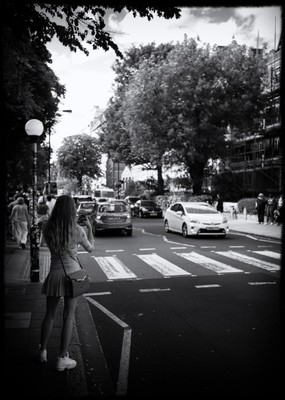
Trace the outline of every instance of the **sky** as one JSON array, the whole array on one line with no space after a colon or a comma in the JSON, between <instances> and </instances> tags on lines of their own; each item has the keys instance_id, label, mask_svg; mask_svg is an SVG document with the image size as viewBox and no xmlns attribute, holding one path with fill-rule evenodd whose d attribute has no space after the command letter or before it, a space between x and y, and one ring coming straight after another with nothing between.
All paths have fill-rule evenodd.
<instances>
[{"instance_id":1,"label":"sky","mask_svg":"<svg viewBox=\"0 0 285 400\"><path fill-rule=\"evenodd\" d=\"M181 18L168 20L155 16L150 22L146 18L134 17L128 12L115 13L108 9L105 20L106 28L111 34L113 39L122 53L132 46L139 46L154 42L157 44L170 42L174 44L183 41L185 33L188 38L200 39L202 43L225 45L229 44L234 39L240 44L257 47L257 37L260 49L264 43L268 43L268 49L270 50L277 46L280 36L282 19L281 14L282 10L280 6L268 6L264 7L202 7L190 8L182 7ZM106 52L101 49L91 50L88 57L81 51L72 52L55 39L47 46L51 53L53 62L50 66L54 71L59 80L66 88L66 94L60 105L61 110L67 109L72 110L72 114L63 112L59 122L55 126L51 136L51 146L53 150L52 160L56 160L56 152L65 137L84 132L89 133L87 128L95 105L104 110L113 94L113 87L115 76L112 66L116 59L115 52L111 49Z\"/></svg>"}]
</instances>

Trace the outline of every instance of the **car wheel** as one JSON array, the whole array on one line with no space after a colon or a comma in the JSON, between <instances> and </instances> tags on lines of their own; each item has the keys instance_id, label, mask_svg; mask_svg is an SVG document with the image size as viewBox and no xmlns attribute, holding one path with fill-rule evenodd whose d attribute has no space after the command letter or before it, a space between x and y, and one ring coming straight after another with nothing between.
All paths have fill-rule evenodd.
<instances>
[{"instance_id":1,"label":"car wheel","mask_svg":"<svg viewBox=\"0 0 285 400\"><path fill-rule=\"evenodd\" d=\"M168 220L165 220L164 225L164 229L166 233L170 232Z\"/></svg>"},{"instance_id":2,"label":"car wheel","mask_svg":"<svg viewBox=\"0 0 285 400\"><path fill-rule=\"evenodd\" d=\"M187 225L184 223L182 226L182 234L184 238L187 238L188 236L188 232Z\"/></svg>"},{"instance_id":3,"label":"car wheel","mask_svg":"<svg viewBox=\"0 0 285 400\"><path fill-rule=\"evenodd\" d=\"M132 236L132 229L127 229L126 231L128 236Z\"/></svg>"}]
</instances>

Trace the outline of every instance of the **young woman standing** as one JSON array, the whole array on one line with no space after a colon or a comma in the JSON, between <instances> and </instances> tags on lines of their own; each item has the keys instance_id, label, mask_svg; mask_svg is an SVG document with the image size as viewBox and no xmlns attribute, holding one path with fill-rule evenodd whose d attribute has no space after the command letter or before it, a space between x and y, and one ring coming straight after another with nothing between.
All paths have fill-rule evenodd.
<instances>
[{"instance_id":1,"label":"young woman standing","mask_svg":"<svg viewBox=\"0 0 285 400\"><path fill-rule=\"evenodd\" d=\"M51 254L51 260L50 271L43 284L42 291L46 296L46 312L42 323L41 332L41 342L38 353L38 360L41 362L47 362L47 345L51 333L58 304L61 297L65 298L64 299L63 323L61 337L60 353L57 362L56 367L58 371L62 371L76 367L76 361L69 357L68 349L72 334L75 309L77 304L77 298L70 297L70 291L69 282L65 274L62 264L63 261L67 274L74 272L80 269L77 259L77 249L79 244L90 253L94 250L94 239L92 233L92 228L89 219L86 219L87 235L83 227L77 224L77 219L75 203L72 197L65 195L58 197L50 216L43 228L43 236Z\"/></svg>"}]
</instances>

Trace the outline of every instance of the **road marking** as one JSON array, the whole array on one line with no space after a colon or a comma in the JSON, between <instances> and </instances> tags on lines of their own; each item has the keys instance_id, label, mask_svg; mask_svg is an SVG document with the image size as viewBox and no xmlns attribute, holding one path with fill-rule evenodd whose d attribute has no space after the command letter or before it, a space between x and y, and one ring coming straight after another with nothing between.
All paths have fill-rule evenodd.
<instances>
[{"instance_id":1,"label":"road marking","mask_svg":"<svg viewBox=\"0 0 285 400\"><path fill-rule=\"evenodd\" d=\"M152 250L152 251L156 249L157 248L141 248L138 250L142 251L147 250L145 251L151 250Z\"/></svg>"},{"instance_id":2,"label":"road marking","mask_svg":"<svg viewBox=\"0 0 285 400\"><path fill-rule=\"evenodd\" d=\"M169 240L166 236L163 236L163 240L168 243L177 244L178 244L178 245L182 243L174 241ZM187 247L195 247L193 248L197 247L195 245L185 244L183 244Z\"/></svg>"},{"instance_id":3,"label":"road marking","mask_svg":"<svg viewBox=\"0 0 285 400\"><path fill-rule=\"evenodd\" d=\"M118 378L117 382L116 395L126 395L127 393L128 382L129 366L130 355L131 341L131 334L132 332L130 327L123 321L95 300L89 297L85 297L89 302L99 309L110 318L115 322L122 327L124 331L123 336L119 368Z\"/></svg>"},{"instance_id":4,"label":"road marking","mask_svg":"<svg viewBox=\"0 0 285 400\"><path fill-rule=\"evenodd\" d=\"M166 277L173 276L189 275L191 276L192 274L186 271L165 259L161 257L156 254L147 254L145 255L137 255L138 259L139 258L156 270L164 276Z\"/></svg>"},{"instance_id":5,"label":"road marking","mask_svg":"<svg viewBox=\"0 0 285 400\"><path fill-rule=\"evenodd\" d=\"M233 251L219 252L220 251L216 252L216 253L232 259L252 265L256 267L264 269L270 271L276 271L280 269L280 266L277 265L272 263L263 261L264 260L259 260L253 257L248 256L243 254L237 253Z\"/></svg>"},{"instance_id":6,"label":"road marking","mask_svg":"<svg viewBox=\"0 0 285 400\"><path fill-rule=\"evenodd\" d=\"M206 248L204 249L209 248L216 248L216 246L200 246L200 248Z\"/></svg>"},{"instance_id":7,"label":"road marking","mask_svg":"<svg viewBox=\"0 0 285 400\"><path fill-rule=\"evenodd\" d=\"M211 284L207 285L195 285L196 288L208 288L217 287L221 287L221 285L217 284Z\"/></svg>"},{"instance_id":8,"label":"road marking","mask_svg":"<svg viewBox=\"0 0 285 400\"><path fill-rule=\"evenodd\" d=\"M174 253L179 256L197 264L198 264L219 274L228 273L232 273L243 272L242 270L235 268L223 263L212 259L194 252L189 252L191 253Z\"/></svg>"},{"instance_id":9,"label":"road marking","mask_svg":"<svg viewBox=\"0 0 285 400\"><path fill-rule=\"evenodd\" d=\"M172 289L168 288L155 288L151 289L139 289L139 292L152 292L165 291L169 291Z\"/></svg>"},{"instance_id":10,"label":"road marking","mask_svg":"<svg viewBox=\"0 0 285 400\"><path fill-rule=\"evenodd\" d=\"M115 250L109 249L111 250L107 250L105 251L109 253L114 252L123 252L126 250L120 249L113 249Z\"/></svg>"},{"instance_id":11,"label":"road marking","mask_svg":"<svg viewBox=\"0 0 285 400\"><path fill-rule=\"evenodd\" d=\"M232 245L234 246L229 246L229 248L243 248L246 246L242 246L236 245L237 246Z\"/></svg>"},{"instance_id":12,"label":"road marking","mask_svg":"<svg viewBox=\"0 0 285 400\"><path fill-rule=\"evenodd\" d=\"M91 256L99 265L107 277L107 278L111 280L120 279L131 279L136 278L136 275L126 266L114 255L114 256L99 257Z\"/></svg>"},{"instance_id":13,"label":"road marking","mask_svg":"<svg viewBox=\"0 0 285 400\"><path fill-rule=\"evenodd\" d=\"M258 254L263 255L276 259L281 260L281 254L276 252L264 250L259 250L261 251L253 251L253 252Z\"/></svg>"},{"instance_id":14,"label":"road marking","mask_svg":"<svg viewBox=\"0 0 285 400\"><path fill-rule=\"evenodd\" d=\"M248 282L249 285L263 285L270 284L268 285L272 284L273 284L273 285L277 283L275 282Z\"/></svg>"},{"instance_id":15,"label":"road marking","mask_svg":"<svg viewBox=\"0 0 285 400\"><path fill-rule=\"evenodd\" d=\"M107 295L111 295L111 292L92 292L94 293L89 292L85 294L82 294L86 297L87 296L96 296Z\"/></svg>"},{"instance_id":16,"label":"road marking","mask_svg":"<svg viewBox=\"0 0 285 400\"><path fill-rule=\"evenodd\" d=\"M182 247L170 247L171 250L180 249L184 249L188 248L184 246Z\"/></svg>"}]
</instances>

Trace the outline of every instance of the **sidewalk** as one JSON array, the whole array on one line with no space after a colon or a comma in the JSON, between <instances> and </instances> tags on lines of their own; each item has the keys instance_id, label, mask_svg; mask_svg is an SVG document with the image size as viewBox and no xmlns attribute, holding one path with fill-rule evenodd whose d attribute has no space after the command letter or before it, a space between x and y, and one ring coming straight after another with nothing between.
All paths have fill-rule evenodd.
<instances>
[{"instance_id":1,"label":"sidewalk","mask_svg":"<svg viewBox=\"0 0 285 400\"><path fill-rule=\"evenodd\" d=\"M80 398L85 399L97 396L114 397L115 392L102 351L95 325L90 315L86 299L82 295L79 299L70 350L71 356L78 361L77 367L73 370L61 372L56 371L54 367L59 351L63 304L61 300L48 348L48 362L44 365L37 364L34 359L34 354L39 345L40 329L45 310L45 296L41 294L41 287L49 267L49 251L45 248L41 248L39 257L40 265L40 283L31 283L29 278L30 264L30 257L29 244L26 250L18 249L14 241L7 239L3 258L4 276L5 350L5 374L4 381L6 386L2 391L2 398L13 398L19 394L23 397L52 400L56 399L67 400ZM270 225L259 225L255 219L246 219L241 217L237 219L229 219L230 232L238 232L243 234L264 236L264 237L278 240L282 240L282 226Z\"/></svg>"},{"instance_id":2,"label":"sidewalk","mask_svg":"<svg viewBox=\"0 0 285 400\"><path fill-rule=\"evenodd\" d=\"M97 396L113 396L115 392L101 348L96 328L88 310L87 302L83 296L79 297L71 344L69 350L71 357L77 361L77 367L71 371L58 372L55 368L55 363L60 350L60 338L63 310L63 303L61 299L48 347L48 363L38 364L34 356L39 344L41 323L45 312L45 295L41 294L42 283L48 271L50 254L47 248L42 247L39 254L40 272L40 283L31 283L29 278L30 264L29 242L26 250L18 249L14 241L8 239L6 242L4 258L4 309L5 371L3 380L5 388L2 387L2 399L15 398L19 396L44 400L59 399L63 400L78 399L85 399ZM86 376L91 373L97 379L89 389ZM88 357L91 350L92 356Z\"/></svg>"},{"instance_id":3,"label":"sidewalk","mask_svg":"<svg viewBox=\"0 0 285 400\"><path fill-rule=\"evenodd\" d=\"M275 239L282 239L283 231L283 225L276 225L258 224L257 216L239 214L237 219L232 219L229 214L225 214L228 220L230 231L230 233L238 232L241 233Z\"/></svg>"}]
</instances>

